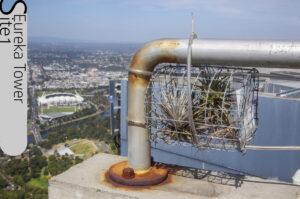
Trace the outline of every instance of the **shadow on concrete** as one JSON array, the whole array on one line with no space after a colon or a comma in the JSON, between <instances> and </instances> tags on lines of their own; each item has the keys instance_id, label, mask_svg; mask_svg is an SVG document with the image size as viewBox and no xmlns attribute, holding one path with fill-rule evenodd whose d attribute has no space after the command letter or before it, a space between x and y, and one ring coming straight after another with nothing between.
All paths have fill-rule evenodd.
<instances>
[{"instance_id":1,"label":"shadow on concrete","mask_svg":"<svg viewBox=\"0 0 300 199\"><path fill-rule=\"evenodd\" d=\"M196 179L205 180L212 183L220 184L237 187L241 187L242 184L245 177L244 175L225 173L226 172L213 171L201 169L184 167L179 166L175 165L171 165L160 163L155 163L156 166L159 167L167 168L170 174L185 177Z\"/></svg>"},{"instance_id":2,"label":"shadow on concrete","mask_svg":"<svg viewBox=\"0 0 300 199\"><path fill-rule=\"evenodd\" d=\"M233 174L224 172L207 170L203 169L191 168L174 165L167 164L161 163L155 163L156 166L159 167L167 168L170 174L185 177L196 179L203 180L213 183L231 186L233 186L237 188L242 186L243 182L261 183L266 184L287 185L292 186L296 186L300 187L300 185L298 185L286 182L276 181L256 180L259 179L255 176L248 176L237 174Z\"/></svg>"}]
</instances>

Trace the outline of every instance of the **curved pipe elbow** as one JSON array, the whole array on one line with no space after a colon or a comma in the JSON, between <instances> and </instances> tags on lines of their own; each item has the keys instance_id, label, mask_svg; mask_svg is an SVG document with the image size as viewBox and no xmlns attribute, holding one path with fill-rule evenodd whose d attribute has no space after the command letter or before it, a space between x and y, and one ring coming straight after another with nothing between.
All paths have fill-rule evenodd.
<instances>
[{"instance_id":1,"label":"curved pipe elbow","mask_svg":"<svg viewBox=\"0 0 300 199\"><path fill-rule=\"evenodd\" d=\"M158 39L160 40L155 40L148 43L143 46L137 51L132 60L131 64L129 68L129 72L139 73L143 74L151 74L157 64L165 62L168 63L182 63L186 62L187 42L182 42L186 40L170 39Z\"/></svg>"}]
</instances>

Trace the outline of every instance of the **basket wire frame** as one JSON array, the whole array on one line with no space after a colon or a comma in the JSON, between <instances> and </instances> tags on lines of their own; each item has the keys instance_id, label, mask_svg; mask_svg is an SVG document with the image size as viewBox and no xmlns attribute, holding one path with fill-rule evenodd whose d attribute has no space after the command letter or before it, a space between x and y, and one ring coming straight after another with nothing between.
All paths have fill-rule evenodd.
<instances>
[{"instance_id":1,"label":"basket wire frame","mask_svg":"<svg viewBox=\"0 0 300 199\"><path fill-rule=\"evenodd\" d=\"M206 66L192 67L191 74L191 78L193 121L196 128L196 135L193 135L188 117L188 110L187 71L185 65L159 65L155 70L151 78L146 91L145 102L145 110L146 128L148 129L151 141L156 142L163 142L169 144L178 144L186 146L194 146L200 150L215 149L230 151L237 151L245 152L245 146L255 135L258 120L257 116L258 96L258 71L254 69L236 67L216 66ZM197 139L192 138L197 135Z\"/></svg>"}]
</instances>

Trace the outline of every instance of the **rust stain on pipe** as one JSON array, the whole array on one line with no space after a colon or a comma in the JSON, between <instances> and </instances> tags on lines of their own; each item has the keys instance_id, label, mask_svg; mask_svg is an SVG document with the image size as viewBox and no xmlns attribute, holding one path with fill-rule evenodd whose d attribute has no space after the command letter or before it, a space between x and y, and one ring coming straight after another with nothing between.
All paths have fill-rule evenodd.
<instances>
[{"instance_id":1,"label":"rust stain on pipe","mask_svg":"<svg viewBox=\"0 0 300 199\"><path fill-rule=\"evenodd\" d=\"M131 85L135 87L136 86L141 86L145 87L147 86L150 79L150 77L142 75L135 74L133 73L129 73L128 79Z\"/></svg>"},{"instance_id":2,"label":"rust stain on pipe","mask_svg":"<svg viewBox=\"0 0 300 199\"><path fill-rule=\"evenodd\" d=\"M159 47L163 49L170 49L177 48L179 44L177 41L171 41L165 40L167 41L163 41L159 43Z\"/></svg>"},{"instance_id":3,"label":"rust stain on pipe","mask_svg":"<svg viewBox=\"0 0 300 199\"><path fill-rule=\"evenodd\" d=\"M172 56L168 51L176 48L179 46L179 42L175 39L163 39L159 40L153 41L145 45L138 50L134 56L131 63L130 68L134 69L138 69L152 72L154 68L158 63L166 61L170 63L171 62L172 62L176 63L178 59L177 58L176 56ZM154 54L157 50L157 53L153 55Z\"/></svg>"}]
</instances>

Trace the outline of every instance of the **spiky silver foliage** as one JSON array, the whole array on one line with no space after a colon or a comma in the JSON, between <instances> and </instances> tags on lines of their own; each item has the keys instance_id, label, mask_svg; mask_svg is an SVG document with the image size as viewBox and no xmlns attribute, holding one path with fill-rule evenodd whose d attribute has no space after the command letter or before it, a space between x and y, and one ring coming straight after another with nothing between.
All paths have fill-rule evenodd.
<instances>
[{"instance_id":1,"label":"spiky silver foliage","mask_svg":"<svg viewBox=\"0 0 300 199\"><path fill-rule=\"evenodd\" d=\"M255 85L257 81L252 74L257 72L256 70L238 69L237 68L205 67L193 68L192 73L192 96L187 95L186 74L182 68L172 67L164 67L153 76L148 87L149 94L145 101L148 105L146 107L146 118L147 126L151 132L151 139L157 141L162 141L168 143L188 143L193 145L201 150L207 148L220 148L225 149L225 145L234 148L243 147L242 142L247 142L253 137L256 130L256 108L257 104L253 104L255 95ZM189 105L188 101L190 97L192 98L192 103L193 121L196 128L196 132L191 132L189 117ZM249 108L251 113L246 114ZM250 129L249 124L253 125Z\"/></svg>"}]
</instances>

